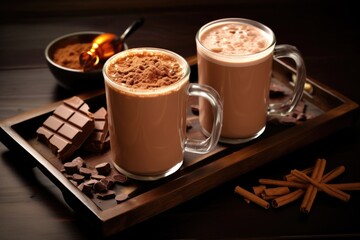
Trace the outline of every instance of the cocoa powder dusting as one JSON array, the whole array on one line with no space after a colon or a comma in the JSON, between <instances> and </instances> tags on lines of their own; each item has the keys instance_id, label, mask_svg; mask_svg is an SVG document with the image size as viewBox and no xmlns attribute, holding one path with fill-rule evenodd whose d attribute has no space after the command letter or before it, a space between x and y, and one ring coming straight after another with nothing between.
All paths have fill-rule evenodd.
<instances>
[{"instance_id":1,"label":"cocoa powder dusting","mask_svg":"<svg viewBox=\"0 0 360 240\"><path fill-rule=\"evenodd\" d=\"M61 66L73 69L82 69L82 65L81 67L79 60L79 57L81 53L86 52L90 49L91 49L92 43L74 43L76 44L71 44L66 46L62 48L60 48L55 51L53 61Z\"/></svg>"},{"instance_id":2,"label":"cocoa powder dusting","mask_svg":"<svg viewBox=\"0 0 360 240\"><path fill-rule=\"evenodd\" d=\"M182 78L182 69L179 63L179 61L172 57L161 53L155 53L141 52L139 53L134 53L124 58L119 58L117 59L109 65L107 72L112 81L126 86L131 88L142 89L152 89L170 85L178 81Z\"/></svg>"}]
</instances>

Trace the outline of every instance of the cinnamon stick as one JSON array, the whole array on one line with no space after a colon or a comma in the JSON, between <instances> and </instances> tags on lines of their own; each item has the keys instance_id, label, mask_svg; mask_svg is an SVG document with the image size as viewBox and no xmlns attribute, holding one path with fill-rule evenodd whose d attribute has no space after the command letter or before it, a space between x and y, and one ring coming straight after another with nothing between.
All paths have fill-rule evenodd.
<instances>
[{"instance_id":1,"label":"cinnamon stick","mask_svg":"<svg viewBox=\"0 0 360 240\"><path fill-rule=\"evenodd\" d=\"M344 166L340 166L336 168L324 175L321 180L322 183L326 183L332 180L340 175L345 172L345 168Z\"/></svg>"},{"instance_id":2,"label":"cinnamon stick","mask_svg":"<svg viewBox=\"0 0 360 240\"><path fill-rule=\"evenodd\" d=\"M266 189L266 186L264 185L258 185L260 186L256 186L252 187L253 191L255 195L260 196L262 192Z\"/></svg>"},{"instance_id":3,"label":"cinnamon stick","mask_svg":"<svg viewBox=\"0 0 360 240\"><path fill-rule=\"evenodd\" d=\"M236 186L235 188L235 192L245 198L253 202L266 209L268 209L270 206L270 204L266 201L252 193L244 189L239 186Z\"/></svg>"},{"instance_id":4,"label":"cinnamon stick","mask_svg":"<svg viewBox=\"0 0 360 240\"><path fill-rule=\"evenodd\" d=\"M350 190L348 191L360 190L360 182L356 182L354 183L347 183L331 184L327 184L327 186L335 188L341 190Z\"/></svg>"},{"instance_id":5,"label":"cinnamon stick","mask_svg":"<svg viewBox=\"0 0 360 240\"><path fill-rule=\"evenodd\" d=\"M300 198L305 192L305 190L303 189L298 189L288 194L278 197L274 199L273 199L271 203L274 208L277 208L283 206Z\"/></svg>"},{"instance_id":6,"label":"cinnamon stick","mask_svg":"<svg viewBox=\"0 0 360 240\"><path fill-rule=\"evenodd\" d=\"M263 192L264 193L260 193L262 194L260 195L262 199L266 200L266 201L274 199L280 196L274 195L268 195Z\"/></svg>"},{"instance_id":7,"label":"cinnamon stick","mask_svg":"<svg viewBox=\"0 0 360 240\"><path fill-rule=\"evenodd\" d=\"M283 186L295 188L307 188L308 184L296 182L291 182L279 180L269 179L260 178L259 181L260 184L269 185Z\"/></svg>"},{"instance_id":8,"label":"cinnamon stick","mask_svg":"<svg viewBox=\"0 0 360 240\"><path fill-rule=\"evenodd\" d=\"M340 190L323 183L319 183L315 181L309 177L305 174L302 173L297 170L292 170L291 172L298 177L310 183L316 187L320 189L329 195L339 199L346 202L350 200L350 195Z\"/></svg>"},{"instance_id":9,"label":"cinnamon stick","mask_svg":"<svg viewBox=\"0 0 360 240\"><path fill-rule=\"evenodd\" d=\"M264 193L269 196L282 195L290 193L290 191L288 187L273 187L275 188L270 188L264 189Z\"/></svg>"},{"instance_id":10,"label":"cinnamon stick","mask_svg":"<svg viewBox=\"0 0 360 240\"><path fill-rule=\"evenodd\" d=\"M312 185L309 185L306 192L302 203L300 209L300 211L307 213L309 213L314 201L317 194L318 189ZM316 163L310 179L314 179L314 181L319 182L322 178L325 168L326 164L326 160L324 159L318 159ZM302 174L306 175L303 173L302 173Z\"/></svg>"},{"instance_id":11,"label":"cinnamon stick","mask_svg":"<svg viewBox=\"0 0 360 240\"><path fill-rule=\"evenodd\" d=\"M308 204L310 197L311 194L314 188L314 186L312 185L308 185L306 191L305 189L305 194L302 202L300 207L300 211L304 211L305 208L306 210L306 205ZM313 179L315 179L318 174L320 167L321 163L320 159L317 159L316 163L312 172L311 177ZM303 179L299 178L295 175L292 173L291 173L293 176L301 180L301 181L305 181Z\"/></svg>"},{"instance_id":12,"label":"cinnamon stick","mask_svg":"<svg viewBox=\"0 0 360 240\"><path fill-rule=\"evenodd\" d=\"M290 173L291 174L288 174L284 176L284 180L289 181L299 181L299 179L297 177ZM302 172L303 172L303 173L308 175L308 174L312 173L312 172L314 168L315 167L310 167L308 168L300 171ZM302 180L301 182L303 182Z\"/></svg>"}]
</instances>

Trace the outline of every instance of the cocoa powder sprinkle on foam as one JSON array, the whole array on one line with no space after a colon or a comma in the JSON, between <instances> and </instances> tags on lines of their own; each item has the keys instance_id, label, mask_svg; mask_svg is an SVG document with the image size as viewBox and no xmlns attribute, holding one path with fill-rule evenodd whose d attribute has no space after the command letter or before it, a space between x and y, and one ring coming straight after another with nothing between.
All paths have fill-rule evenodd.
<instances>
[{"instance_id":1,"label":"cocoa powder sprinkle on foam","mask_svg":"<svg viewBox=\"0 0 360 240\"><path fill-rule=\"evenodd\" d=\"M183 76L183 71L178 60L168 55L155 53L141 52L136 52L125 57L116 59L109 65L107 72L108 75L111 80L126 87L137 89L154 89L170 85L180 80Z\"/></svg>"}]
</instances>

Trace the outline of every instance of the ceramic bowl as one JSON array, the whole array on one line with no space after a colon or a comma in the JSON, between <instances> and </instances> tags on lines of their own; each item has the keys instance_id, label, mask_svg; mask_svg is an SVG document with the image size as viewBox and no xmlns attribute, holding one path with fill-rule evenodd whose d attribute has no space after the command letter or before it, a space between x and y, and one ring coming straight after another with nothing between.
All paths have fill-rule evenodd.
<instances>
[{"instance_id":1,"label":"ceramic bowl","mask_svg":"<svg viewBox=\"0 0 360 240\"><path fill-rule=\"evenodd\" d=\"M104 80L101 67L97 69L85 72L80 69L74 69L62 66L54 62L54 54L57 49L62 48L70 44L81 43L91 43L94 38L104 32L89 31L84 32L77 32L64 35L57 38L50 42L47 46L45 50L45 57L49 68L51 72L54 76L60 85L65 88L71 90L81 90L99 88L104 86ZM128 48L125 42L124 44L124 49Z\"/></svg>"}]
</instances>

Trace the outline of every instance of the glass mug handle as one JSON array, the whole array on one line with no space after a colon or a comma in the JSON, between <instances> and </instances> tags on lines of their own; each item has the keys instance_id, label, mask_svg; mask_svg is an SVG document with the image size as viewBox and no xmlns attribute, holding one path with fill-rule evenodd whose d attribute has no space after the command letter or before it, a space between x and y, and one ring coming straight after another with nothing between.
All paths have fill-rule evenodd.
<instances>
[{"instance_id":1,"label":"glass mug handle","mask_svg":"<svg viewBox=\"0 0 360 240\"><path fill-rule=\"evenodd\" d=\"M212 108L213 116L214 121L213 122L212 130L208 138L204 140L186 138L185 143L185 151L190 152L203 154L201 153L207 153L211 151L217 144L219 140L222 126L223 112L223 106L218 93L210 86L193 83L189 83L188 94L190 96L195 96L202 97L209 101Z\"/></svg>"},{"instance_id":2,"label":"glass mug handle","mask_svg":"<svg viewBox=\"0 0 360 240\"><path fill-rule=\"evenodd\" d=\"M296 77L294 89L293 93L288 101L282 103L270 104L268 112L271 114L285 114L293 110L294 107L298 104L301 99L303 94L306 77L306 70L304 62L302 57L300 53L296 47L291 45L282 44L275 46L274 55L273 57L276 59L281 58L285 58L285 57L293 59L296 65Z\"/></svg>"}]
</instances>

